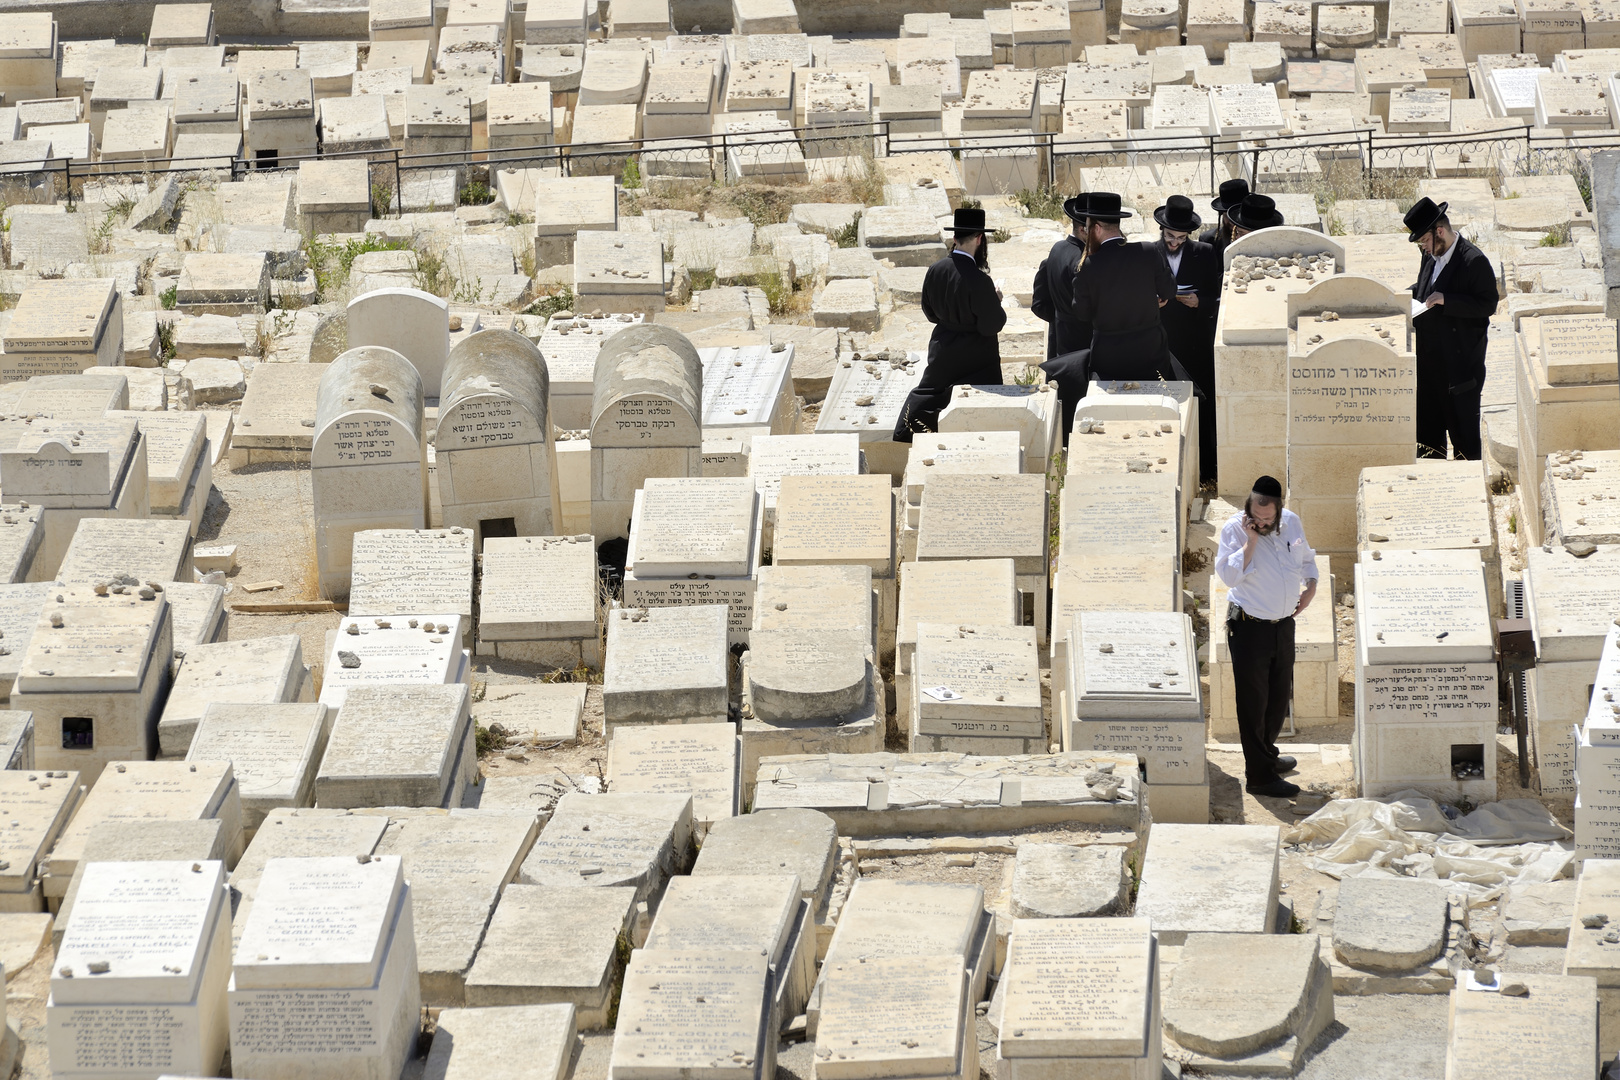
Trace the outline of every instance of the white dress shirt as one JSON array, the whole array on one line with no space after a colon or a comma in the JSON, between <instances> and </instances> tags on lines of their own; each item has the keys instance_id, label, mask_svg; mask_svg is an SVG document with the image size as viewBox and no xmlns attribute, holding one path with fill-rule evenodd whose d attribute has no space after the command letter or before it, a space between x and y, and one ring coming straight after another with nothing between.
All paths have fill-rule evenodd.
<instances>
[{"instance_id":1,"label":"white dress shirt","mask_svg":"<svg viewBox=\"0 0 1620 1080\"><path fill-rule=\"evenodd\" d=\"M1215 568L1218 577L1229 588L1229 603L1238 605L1250 615L1264 619L1280 619L1292 615L1299 602L1303 582L1317 580L1315 552L1308 546L1299 517L1290 510L1282 509L1280 526L1276 532L1259 538L1246 570L1244 560L1247 538L1242 511L1233 515L1221 529Z\"/></svg>"},{"instance_id":2,"label":"white dress shirt","mask_svg":"<svg viewBox=\"0 0 1620 1080\"><path fill-rule=\"evenodd\" d=\"M1173 252L1166 252L1167 261L1172 272L1173 277L1179 275L1179 267L1186 249L1184 245Z\"/></svg>"},{"instance_id":3,"label":"white dress shirt","mask_svg":"<svg viewBox=\"0 0 1620 1080\"><path fill-rule=\"evenodd\" d=\"M1455 237L1445 253L1433 259L1430 273L1426 283L1427 290L1431 294L1434 290L1434 285L1458 247Z\"/></svg>"}]
</instances>

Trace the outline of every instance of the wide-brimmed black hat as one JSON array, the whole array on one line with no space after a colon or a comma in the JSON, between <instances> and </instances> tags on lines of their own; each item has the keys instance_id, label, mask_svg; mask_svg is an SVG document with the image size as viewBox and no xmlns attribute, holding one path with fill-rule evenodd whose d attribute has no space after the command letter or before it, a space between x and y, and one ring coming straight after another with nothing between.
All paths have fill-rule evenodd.
<instances>
[{"instance_id":1,"label":"wide-brimmed black hat","mask_svg":"<svg viewBox=\"0 0 1620 1080\"><path fill-rule=\"evenodd\" d=\"M986 214L982 208L959 208L954 211L953 232L975 232L982 233L986 231Z\"/></svg>"},{"instance_id":2,"label":"wide-brimmed black hat","mask_svg":"<svg viewBox=\"0 0 1620 1080\"><path fill-rule=\"evenodd\" d=\"M1164 204L1153 212L1154 219L1163 227L1176 232L1191 233L1197 230L1201 224L1200 216L1194 211L1192 202L1189 198L1179 195L1171 195Z\"/></svg>"},{"instance_id":3,"label":"wide-brimmed black hat","mask_svg":"<svg viewBox=\"0 0 1620 1080\"><path fill-rule=\"evenodd\" d=\"M1136 216L1133 212L1123 209L1120 194L1110 192L1091 192L1079 195L1072 201L1076 203L1077 221L1081 219L1106 222L1118 222L1125 218Z\"/></svg>"},{"instance_id":4,"label":"wide-brimmed black hat","mask_svg":"<svg viewBox=\"0 0 1620 1080\"><path fill-rule=\"evenodd\" d=\"M1078 224L1084 222L1085 218L1084 208L1088 197L1084 192L1064 200L1063 207L1064 213L1073 221Z\"/></svg>"},{"instance_id":5,"label":"wide-brimmed black hat","mask_svg":"<svg viewBox=\"0 0 1620 1080\"><path fill-rule=\"evenodd\" d=\"M1270 197L1257 194L1249 194L1237 205L1229 207L1225 212L1234 225L1248 231L1284 225L1284 216L1276 209L1274 200Z\"/></svg>"},{"instance_id":6,"label":"wide-brimmed black hat","mask_svg":"<svg viewBox=\"0 0 1620 1080\"><path fill-rule=\"evenodd\" d=\"M1449 203L1443 202L1437 205L1429 197L1423 197L1414 204L1404 217L1404 224L1410 230L1409 241L1415 242L1434 228L1439 219L1446 214Z\"/></svg>"},{"instance_id":7,"label":"wide-brimmed black hat","mask_svg":"<svg viewBox=\"0 0 1620 1080\"><path fill-rule=\"evenodd\" d=\"M1212 209L1219 213L1227 212L1231 208L1241 203L1244 198L1250 194L1249 186L1246 180L1240 179L1234 179L1223 182L1219 187L1218 197L1211 202Z\"/></svg>"}]
</instances>

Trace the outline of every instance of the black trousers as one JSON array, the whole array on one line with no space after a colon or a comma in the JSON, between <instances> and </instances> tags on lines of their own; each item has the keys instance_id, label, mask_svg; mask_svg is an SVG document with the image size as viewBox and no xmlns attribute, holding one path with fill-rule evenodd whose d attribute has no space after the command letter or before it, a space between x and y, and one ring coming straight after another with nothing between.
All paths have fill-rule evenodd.
<instances>
[{"instance_id":1,"label":"black trousers","mask_svg":"<svg viewBox=\"0 0 1620 1080\"><path fill-rule=\"evenodd\" d=\"M1295 620L1290 617L1275 623L1235 618L1227 621L1227 637L1233 672L1236 710L1245 762L1246 784L1264 784L1278 777L1276 739L1287 716L1291 700L1295 654Z\"/></svg>"},{"instance_id":2,"label":"black trousers","mask_svg":"<svg viewBox=\"0 0 1620 1080\"><path fill-rule=\"evenodd\" d=\"M1471 382L1457 393L1450 390L1444 363L1420 361L1417 366L1415 413L1418 457L1446 459L1447 435L1458 460L1480 460L1482 451L1480 425L1481 388L1478 382Z\"/></svg>"},{"instance_id":3,"label":"black trousers","mask_svg":"<svg viewBox=\"0 0 1620 1080\"><path fill-rule=\"evenodd\" d=\"M932 361L926 365L920 384L907 395L892 434L893 442L912 443L914 433L938 431L939 414L949 405L955 387L961 385L1003 385L1003 379L999 361L973 367Z\"/></svg>"}]
</instances>

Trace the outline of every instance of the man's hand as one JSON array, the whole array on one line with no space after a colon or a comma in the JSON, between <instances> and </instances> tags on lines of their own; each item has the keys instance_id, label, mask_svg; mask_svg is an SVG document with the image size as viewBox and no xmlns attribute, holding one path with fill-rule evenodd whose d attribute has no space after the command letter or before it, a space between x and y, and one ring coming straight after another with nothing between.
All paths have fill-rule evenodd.
<instances>
[{"instance_id":1,"label":"man's hand","mask_svg":"<svg viewBox=\"0 0 1620 1080\"><path fill-rule=\"evenodd\" d=\"M1199 305L1199 299L1196 293L1178 293L1176 299L1182 304L1189 308L1197 308Z\"/></svg>"},{"instance_id":2,"label":"man's hand","mask_svg":"<svg viewBox=\"0 0 1620 1080\"><path fill-rule=\"evenodd\" d=\"M1302 593L1293 614L1297 616L1303 612L1309 605L1314 597L1317 589L1317 581L1313 580L1307 582L1305 588Z\"/></svg>"},{"instance_id":3,"label":"man's hand","mask_svg":"<svg viewBox=\"0 0 1620 1080\"><path fill-rule=\"evenodd\" d=\"M1158 299L1158 306L1162 308L1169 302L1164 299Z\"/></svg>"},{"instance_id":4,"label":"man's hand","mask_svg":"<svg viewBox=\"0 0 1620 1080\"><path fill-rule=\"evenodd\" d=\"M1443 294L1433 293L1427 299L1425 303L1425 308L1431 308L1435 306L1443 306L1445 302Z\"/></svg>"}]
</instances>

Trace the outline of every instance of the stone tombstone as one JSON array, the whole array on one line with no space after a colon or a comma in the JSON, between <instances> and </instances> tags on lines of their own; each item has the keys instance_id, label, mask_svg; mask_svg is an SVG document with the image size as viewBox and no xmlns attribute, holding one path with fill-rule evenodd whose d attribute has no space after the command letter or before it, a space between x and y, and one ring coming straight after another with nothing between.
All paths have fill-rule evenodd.
<instances>
[{"instance_id":1,"label":"stone tombstone","mask_svg":"<svg viewBox=\"0 0 1620 1080\"><path fill-rule=\"evenodd\" d=\"M312 807L315 773L326 744L328 709L315 702L297 703L251 704L209 703L198 725L186 758L191 761L229 761L237 779L243 811L243 832L256 831L273 809Z\"/></svg>"},{"instance_id":2,"label":"stone tombstone","mask_svg":"<svg viewBox=\"0 0 1620 1080\"><path fill-rule=\"evenodd\" d=\"M661 894L669 878L689 866L693 835L691 795L647 793L590 795L571 790L560 798L551 817L521 867L518 880L524 884L570 887L634 887L637 901L654 899Z\"/></svg>"},{"instance_id":3,"label":"stone tombstone","mask_svg":"<svg viewBox=\"0 0 1620 1080\"><path fill-rule=\"evenodd\" d=\"M692 868L691 876L741 876L765 873L796 876L802 898L809 902L815 919L824 922L838 857L837 828L831 818L814 810L793 808L758 812L716 822L712 826Z\"/></svg>"},{"instance_id":4,"label":"stone tombstone","mask_svg":"<svg viewBox=\"0 0 1620 1080\"><path fill-rule=\"evenodd\" d=\"M896 1072L942 1077L972 1077L979 1074L976 1025L970 1027L974 1011L966 999L966 970L960 955L923 955L849 959L825 966L822 976L819 1019L815 1039L814 1076L821 1080L850 1080Z\"/></svg>"},{"instance_id":5,"label":"stone tombstone","mask_svg":"<svg viewBox=\"0 0 1620 1080\"><path fill-rule=\"evenodd\" d=\"M910 720L915 751L972 750L974 738L1028 739L1045 745L1047 730L1040 694L1038 652L1033 627L976 626L919 622L911 675L915 684L915 715ZM952 736L948 744L921 740L922 736Z\"/></svg>"},{"instance_id":6,"label":"stone tombstone","mask_svg":"<svg viewBox=\"0 0 1620 1080\"><path fill-rule=\"evenodd\" d=\"M565 1080L576 1046L576 1009L569 1003L448 1009L439 1012L434 1040L424 1067L424 1080Z\"/></svg>"},{"instance_id":7,"label":"stone tombstone","mask_svg":"<svg viewBox=\"0 0 1620 1080\"><path fill-rule=\"evenodd\" d=\"M589 536L489 537L484 546L479 602L478 637L481 646L492 646L497 656L571 671L581 664L600 671L602 663L601 618L595 547Z\"/></svg>"},{"instance_id":8,"label":"stone tombstone","mask_svg":"<svg viewBox=\"0 0 1620 1080\"><path fill-rule=\"evenodd\" d=\"M111 278L38 281L23 290L0 339L4 349L4 360L0 360L0 382L22 381L37 375L76 374L95 366L122 366L124 340L122 295Z\"/></svg>"},{"instance_id":9,"label":"stone tombstone","mask_svg":"<svg viewBox=\"0 0 1620 1080\"><path fill-rule=\"evenodd\" d=\"M193 580L190 522L152 519L87 518L79 522L56 574L56 581L66 584L129 584L128 578L135 578L139 584L155 587L168 582Z\"/></svg>"},{"instance_id":10,"label":"stone tombstone","mask_svg":"<svg viewBox=\"0 0 1620 1080\"><path fill-rule=\"evenodd\" d=\"M418 973L424 1004L431 1008L466 1005L466 981L490 918L536 837L540 826L536 815L526 808L391 812L389 825L374 854L400 856L413 893L413 920L416 929Z\"/></svg>"},{"instance_id":11,"label":"stone tombstone","mask_svg":"<svg viewBox=\"0 0 1620 1080\"><path fill-rule=\"evenodd\" d=\"M1164 823L1155 826L1146 851L1134 914L1151 919L1159 944L1184 944L1188 933L1272 933L1277 921L1280 828L1276 826L1176 824Z\"/></svg>"},{"instance_id":12,"label":"stone tombstone","mask_svg":"<svg viewBox=\"0 0 1620 1080\"><path fill-rule=\"evenodd\" d=\"M609 790L620 793L644 792L690 794L693 798L693 823L701 837L714 822L737 815L740 808L739 758L737 730L730 722L717 724L633 725L615 731L608 750L607 777Z\"/></svg>"},{"instance_id":13,"label":"stone tombstone","mask_svg":"<svg viewBox=\"0 0 1620 1080\"><path fill-rule=\"evenodd\" d=\"M0 874L0 913L37 913L46 909L40 878L45 868L44 862L78 805L80 794L77 775L70 772L64 777L44 774L12 765L0 771L0 796L13 824L0 835L0 859L10 864ZM12 717L29 715L11 713Z\"/></svg>"},{"instance_id":14,"label":"stone tombstone","mask_svg":"<svg viewBox=\"0 0 1620 1080\"><path fill-rule=\"evenodd\" d=\"M829 944L823 966L823 977L838 964L888 957L927 955L958 956L964 960L969 980L968 1002L976 1004L983 996L995 947L992 920L984 908L983 888L974 884L883 880L864 876L855 882Z\"/></svg>"},{"instance_id":15,"label":"stone tombstone","mask_svg":"<svg viewBox=\"0 0 1620 1080\"><path fill-rule=\"evenodd\" d=\"M1548 1076L1584 1076L1596 1073L1600 1054L1599 1022L1600 1000L1604 992L1590 976L1539 974L1513 974L1528 990L1520 996L1476 991L1461 981L1451 992L1445 1075L1456 1077L1487 1077L1507 1075L1509 1054L1515 1062L1534 1063L1535 1072Z\"/></svg>"},{"instance_id":16,"label":"stone tombstone","mask_svg":"<svg viewBox=\"0 0 1620 1080\"><path fill-rule=\"evenodd\" d=\"M32 713L10 710L0 710L0 770L32 770L34 766L34 731Z\"/></svg>"},{"instance_id":17,"label":"stone tombstone","mask_svg":"<svg viewBox=\"0 0 1620 1080\"><path fill-rule=\"evenodd\" d=\"M347 344L350 351L369 346L392 350L407 359L420 375L422 396L435 399L441 397L441 385L450 350L449 309L445 299L411 288L385 288L366 293L349 302L347 309Z\"/></svg>"},{"instance_id":18,"label":"stone tombstone","mask_svg":"<svg viewBox=\"0 0 1620 1080\"><path fill-rule=\"evenodd\" d=\"M734 644L746 643L752 623L757 573L762 557L762 496L748 477L652 478L635 494L623 586L624 605L651 608L725 604L728 610L728 639Z\"/></svg>"},{"instance_id":19,"label":"stone tombstone","mask_svg":"<svg viewBox=\"0 0 1620 1080\"><path fill-rule=\"evenodd\" d=\"M466 980L466 1003L481 1014L492 1007L539 1006L568 1009L579 1028L590 1031L608 1027L621 967L618 946L629 934L636 915L636 890L625 886L583 890L513 883L503 890Z\"/></svg>"},{"instance_id":20,"label":"stone tombstone","mask_svg":"<svg viewBox=\"0 0 1620 1080\"><path fill-rule=\"evenodd\" d=\"M338 630L329 634L319 701L334 710L343 708L349 689L384 684L441 684L466 681L468 657L462 646L464 620L457 614L444 613L435 615L398 615L388 618L368 617L364 618L346 617L340 621Z\"/></svg>"},{"instance_id":21,"label":"stone tombstone","mask_svg":"<svg viewBox=\"0 0 1620 1080\"><path fill-rule=\"evenodd\" d=\"M616 333L602 345L596 361L590 431L592 530L597 542L628 536L635 492L651 477L694 477L701 474L702 360L683 334L662 325L634 325Z\"/></svg>"},{"instance_id":22,"label":"stone tombstone","mask_svg":"<svg viewBox=\"0 0 1620 1080\"><path fill-rule=\"evenodd\" d=\"M270 1080L393 1080L414 1052L420 1027L421 994L417 977L411 886L405 880L399 856L276 858L267 862L237 948L228 998L233 1071Z\"/></svg>"},{"instance_id":23,"label":"stone tombstone","mask_svg":"<svg viewBox=\"0 0 1620 1080\"><path fill-rule=\"evenodd\" d=\"M1148 918L1104 918L1018 919L1013 923L1002 981L1007 987L996 1051L997 1068L1023 1061L1048 1069L1060 1061L1080 1073L1114 1067L1118 1076L1151 1078L1162 1067L1157 944Z\"/></svg>"},{"instance_id":24,"label":"stone tombstone","mask_svg":"<svg viewBox=\"0 0 1620 1080\"><path fill-rule=\"evenodd\" d=\"M444 685L387 684L350 688L334 722L314 785L315 802L322 808L387 806L456 808L461 805L463 788L477 777L475 738L470 718L467 685L456 683Z\"/></svg>"},{"instance_id":25,"label":"stone tombstone","mask_svg":"<svg viewBox=\"0 0 1620 1080\"><path fill-rule=\"evenodd\" d=\"M615 727L625 724L720 723L729 719L729 651L727 610L720 604L690 606L620 609L609 613L602 697L606 738L611 742Z\"/></svg>"},{"instance_id":26,"label":"stone tombstone","mask_svg":"<svg viewBox=\"0 0 1620 1080\"><path fill-rule=\"evenodd\" d=\"M446 612L460 615L466 644L470 644L475 548L472 531L456 526L447 529L415 530L393 529L364 530L353 534L352 579L348 613L352 617L387 617L403 612Z\"/></svg>"},{"instance_id":27,"label":"stone tombstone","mask_svg":"<svg viewBox=\"0 0 1620 1080\"><path fill-rule=\"evenodd\" d=\"M723 1074L744 1079L774 1076L778 1032L770 1030L767 997L771 981L770 958L759 951L748 952L641 949L633 953L626 973L607 1076L609 1080L632 1080L670 1076L710 1077Z\"/></svg>"},{"instance_id":28,"label":"stone tombstone","mask_svg":"<svg viewBox=\"0 0 1620 1080\"><path fill-rule=\"evenodd\" d=\"M158 745L161 755L168 758L187 757L198 723L211 704L267 704L307 700L313 697L313 681L303 661L300 637L294 633L233 641L213 642L188 646L158 723ZM214 760L203 756L192 760Z\"/></svg>"},{"instance_id":29,"label":"stone tombstone","mask_svg":"<svg viewBox=\"0 0 1620 1080\"><path fill-rule=\"evenodd\" d=\"M858 565L871 567L874 578L892 578L895 566L893 501L887 474L849 476L791 475L780 478L773 549L773 565Z\"/></svg>"},{"instance_id":30,"label":"stone tombstone","mask_svg":"<svg viewBox=\"0 0 1620 1080\"><path fill-rule=\"evenodd\" d=\"M539 348L522 335L504 329L481 330L459 342L450 354L445 370L435 447L442 523L470 529L478 549L491 529L494 536L548 536L561 529L561 499L549 412L550 390L547 363Z\"/></svg>"},{"instance_id":31,"label":"stone tombstone","mask_svg":"<svg viewBox=\"0 0 1620 1080\"><path fill-rule=\"evenodd\" d=\"M366 346L350 349L328 365L318 392L311 479L321 594L337 599L347 599L350 590L353 534L364 529L418 529L425 528L428 500L423 382L416 368L402 355L388 348Z\"/></svg>"},{"instance_id":32,"label":"stone tombstone","mask_svg":"<svg viewBox=\"0 0 1620 1080\"><path fill-rule=\"evenodd\" d=\"M233 926L233 947L237 947L265 868L273 858L344 855L351 857L372 854L389 823L387 816L354 813L348 810L299 809L271 809L231 875L233 893L239 894Z\"/></svg>"},{"instance_id":33,"label":"stone tombstone","mask_svg":"<svg viewBox=\"0 0 1620 1080\"><path fill-rule=\"evenodd\" d=\"M53 969L46 1011L46 1041L53 1076L83 1080L94 1077L217 1074L227 1047L226 987L230 974L230 901L222 862L211 861L99 862L87 866Z\"/></svg>"},{"instance_id":34,"label":"stone tombstone","mask_svg":"<svg viewBox=\"0 0 1620 1080\"><path fill-rule=\"evenodd\" d=\"M46 610L38 611L33 632L21 659L11 698L12 708L32 710L40 736L35 755L40 768L80 770L87 783L95 783L107 762L124 759L147 760L156 755L156 724L170 684L170 663L173 653L173 620L163 595L148 587L116 594L97 596L93 587L70 585L47 591Z\"/></svg>"}]
</instances>

